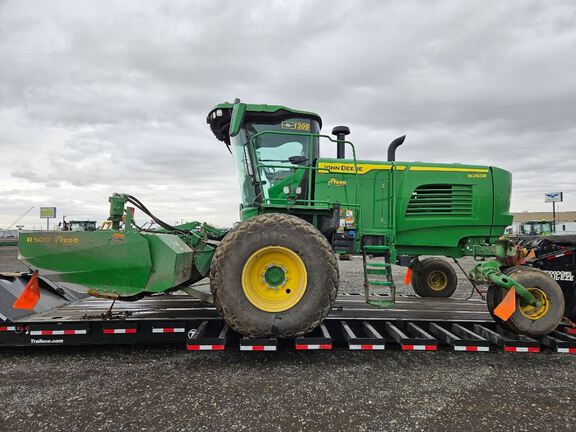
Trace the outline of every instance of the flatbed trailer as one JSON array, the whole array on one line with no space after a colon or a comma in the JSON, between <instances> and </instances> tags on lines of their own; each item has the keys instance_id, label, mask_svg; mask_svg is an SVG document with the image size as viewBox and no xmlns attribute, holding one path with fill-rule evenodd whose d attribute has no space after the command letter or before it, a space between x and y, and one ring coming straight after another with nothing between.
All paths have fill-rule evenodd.
<instances>
[{"instance_id":1,"label":"flatbed trailer","mask_svg":"<svg viewBox=\"0 0 576 432\"><path fill-rule=\"evenodd\" d=\"M46 280L41 281L43 303L33 313L26 315L21 311L9 310L30 275L4 275L0 281L0 347L69 345L178 344L191 351L208 351L239 350L243 351L312 350L328 350L332 349L425 351L448 350L468 352L523 352L534 353L546 350L562 353L576 353L576 333L569 325L562 325L552 334L537 339L510 333L494 323L482 299L469 300L422 298L414 296L400 296L395 308L385 309L367 305L362 295L351 294L338 296L336 304L322 325L306 336L294 339L253 339L245 337L229 329L211 304L186 295L159 295L134 302L112 301L89 297L79 298L77 294Z\"/></svg>"}]
</instances>

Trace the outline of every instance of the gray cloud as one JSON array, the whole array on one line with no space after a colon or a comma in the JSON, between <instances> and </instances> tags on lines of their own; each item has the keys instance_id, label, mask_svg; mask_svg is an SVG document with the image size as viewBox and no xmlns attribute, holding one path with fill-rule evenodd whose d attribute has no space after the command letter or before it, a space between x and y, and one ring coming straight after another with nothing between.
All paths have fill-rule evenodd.
<instances>
[{"instance_id":1,"label":"gray cloud","mask_svg":"<svg viewBox=\"0 0 576 432\"><path fill-rule=\"evenodd\" d=\"M130 1L67 2L61 1L0 2L0 227L10 223L31 206L57 205L61 214L105 218L108 195L119 190L137 195L166 220L199 219L227 225L236 219L239 194L228 151L212 137L204 117L214 104L239 97L248 102L281 104L321 113L327 133L336 124L348 124L360 158L384 160L388 141L407 132L408 142L398 151L401 159L476 163L500 166L514 172L513 210L545 210L542 192L564 189L567 202L562 207L573 209L576 202L575 160L576 76L576 7L570 2L509 1L443 2L216 1L197 2L175 1L140 2ZM28 225L41 224L36 212L24 220Z\"/></svg>"}]
</instances>

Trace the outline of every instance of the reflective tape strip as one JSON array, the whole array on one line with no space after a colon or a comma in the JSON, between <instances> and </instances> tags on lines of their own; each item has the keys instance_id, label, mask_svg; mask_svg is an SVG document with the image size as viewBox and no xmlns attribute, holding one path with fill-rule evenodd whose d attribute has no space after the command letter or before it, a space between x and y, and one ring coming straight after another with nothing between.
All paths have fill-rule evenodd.
<instances>
[{"instance_id":1,"label":"reflective tape strip","mask_svg":"<svg viewBox=\"0 0 576 432\"><path fill-rule=\"evenodd\" d=\"M188 350L196 351L211 350L224 350L226 346L222 345L190 345L190 344L186 346Z\"/></svg>"},{"instance_id":2,"label":"reflective tape strip","mask_svg":"<svg viewBox=\"0 0 576 432\"><path fill-rule=\"evenodd\" d=\"M114 329L103 329L103 333L106 334L133 334L137 333L137 329L135 328L118 328Z\"/></svg>"},{"instance_id":3,"label":"reflective tape strip","mask_svg":"<svg viewBox=\"0 0 576 432\"><path fill-rule=\"evenodd\" d=\"M0 332L19 331L23 330L23 327L19 326L0 326Z\"/></svg>"},{"instance_id":4,"label":"reflective tape strip","mask_svg":"<svg viewBox=\"0 0 576 432\"><path fill-rule=\"evenodd\" d=\"M540 347L523 347L509 346L505 346L503 351L510 352L533 352L537 353L540 352Z\"/></svg>"},{"instance_id":5,"label":"reflective tape strip","mask_svg":"<svg viewBox=\"0 0 576 432\"><path fill-rule=\"evenodd\" d=\"M366 344L358 345L354 344L350 344L349 347L350 350L383 350L385 349L385 345Z\"/></svg>"},{"instance_id":6,"label":"reflective tape strip","mask_svg":"<svg viewBox=\"0 0 576 432\"><path fill-rule=\"evenodd\" d=\"M152 331L154 333L183 333L185 332L185 328L153 328Z\"/></svg>"},{"instance_id":7,"label":"reflective tape strip","mask_svg":"<svg viewBox=\"0 0 576 432\"><path fill-rule=\"evenodd\" d=\"M433 351L437 350L437 345L402 345L402 350L413 350L420 351L418 350L429 351L427 350Z\"/></svg>"},{"instance_id":8,"label":"reflective tape strip","mask_svg":"<svg viewBox=\"0 0 576 432\"><path fill-rule=\"evenodd\" d=\"M296 344L296 347L295 345L296 350L328 350L332 349L332 345L330 344Z\"/></svg>"},{"instance_id":9,"label":"reflective tape strip","mask_svg":"<svg viewBox=\"0 0 576 432\"><path fill-rule=\"evenodd\" d=\"M67 329L65 330L38 330L30 331L30 335L40 335L44 336L51 335L76 335L87 334L87 330L83 329Z\"/></svg>"},{"instance_id":10,"label":"reflective tape strip","mask_svg":"<svg viewBox=\"0 0 576 432\"><path fill-rule=\"evenodd\" d=\"M276 351L276 346L268 345L255 345L251 346L245 345L241 345L240 348L241 351Z\"/></svg>"},{"instance_id":11,"label":"reflective tape strip","mask_svg":"<svg viewBox=\"0 0 576 432\"><path fill-rule=\"evenodd\" d=\"M454 350L457 351L470 351L479 352L477 351L487 352L489 351L489 347L479 346L454 346Z\"/></svg>"},{"instance_id":12,"label":"reflective tape strip","mask_svg":"<svg viewBox=\"0 0 576 432\"><path fill-rule=\"evenodd\" d=\"M560 353L576 353L576 348L557 348L557 352Z\"/></svg>"}]
</instances>

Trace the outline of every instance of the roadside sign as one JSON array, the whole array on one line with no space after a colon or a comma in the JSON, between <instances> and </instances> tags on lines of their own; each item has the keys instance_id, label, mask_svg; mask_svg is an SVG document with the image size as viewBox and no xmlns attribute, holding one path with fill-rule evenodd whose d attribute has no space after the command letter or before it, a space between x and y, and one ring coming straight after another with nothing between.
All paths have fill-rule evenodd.
<instances>
[{"instance_id":1,"label":"roadside sign","mask_svg":"<svg viewBox=\"0 0 576 432\"><path fill-rule=\"evenodd\" d=\"M49 230L49 225L50 219L56 218L56 207L40 207L40 218L42 218L46 219L47 227L46 229Z\"/></svg>"},{"instance_id":2,"label":"roadside sign","mask_svg":"<svg viewBox=\"0 0 576 432\"><path fill-rule=\"evenodd\" d=\"M56 218L56 207L40 207L40 218Z\"/></svg>"},{"instance_id":3,"label":"roadside sign","mask_svg":"<svg viewBox=\"0 0 576 432\"><path fill-rule=\"evenodd\" d=\"M555 202L562 202L563 200L563 193L561 192L551 192L549 193L545 193L545 201L546 203Z\"/></svg>"}]
</instances>

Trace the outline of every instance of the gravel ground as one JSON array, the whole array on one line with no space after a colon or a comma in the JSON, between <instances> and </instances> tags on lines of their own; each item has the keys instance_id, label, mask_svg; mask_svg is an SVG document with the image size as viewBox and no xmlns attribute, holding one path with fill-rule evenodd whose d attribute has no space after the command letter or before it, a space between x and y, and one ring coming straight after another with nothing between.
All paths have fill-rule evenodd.
<instances>
[{"instance_id":1,"label":"gravel ground","mask_svg":"<svg viewBox=\"0 0 576 432\"><path fill-rule=\"evenodd\" d=\"M297 431L466 430L471 431L502 430L572 430L576 419L576 357L545 352L540 354L424 352L351 352L339 349L329 352L242 353L233 351L222 353L188 353L178 346L75 347L45 347L1 350L0 387L0 431L129 431L133 430L192 431ZM342 285L346 291L354 291L361 278L360 261L341 262ZM0 271L19 270L14 248L0 248ZM467 295L469 287L464 286L458 294Z\"/></svg>"}]
</instances>

